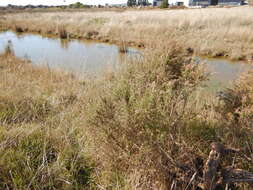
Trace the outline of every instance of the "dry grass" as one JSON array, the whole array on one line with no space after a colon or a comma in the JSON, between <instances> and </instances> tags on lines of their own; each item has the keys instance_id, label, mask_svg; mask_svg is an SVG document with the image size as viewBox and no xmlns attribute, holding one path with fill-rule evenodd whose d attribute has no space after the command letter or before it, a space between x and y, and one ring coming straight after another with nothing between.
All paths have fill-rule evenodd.
<instances>
[{"instance_id":1,"label":"dry grass","mask_svg":"<svg viewBox=\"0 0 253 190\"><path fill-rule=\"evenodd\" d=\"M28 61L17 59L10 53L0 56L0 89L1 93L0 98L0 150L1 154L0 163L1 172L0 179L0 189L78 189L86 189L92 186L92 163L87 152L86 146L85 133L80 127L83 115L80 112L79 105L76 103L79 98L80 91L84 91L84 86L82 82L77 80L70 74L55 71L53 72L47 68L32 66Z\"/></svg>"},{"instance_id":2,"label":"dry grass","mask_svg":"<svg viewBox=\"0 0 253 190\"><path fill-rule=\"evenodd\" d=\"M205 105L201 107L197 106L198 100L196 96L198 89L205 77L201 65L194 63L189 57L189 53L173 43L172 47L157 53L135 64L128 63L117 73L107 73L96 80L83 80L71 74L51 70L44 67L35 67L29 61L17 59L10 53L0 56L0 152L1 156L0 161L0 189L65 189L69 190L78 189L147 190L152 189L167 190L175 181L178 189L185 189L192 175L197 172L196 181L201 181L204 161L208 156L209 144L213 141L218 141L231 146L242 149L242 155L238 155L233 163L240 168L252 171L252 109L252 73L250 73L238 83L237 87L228 93L224 92L224 97L230 97L229 101L223 98L216 106ZM250 189L246 184L230 188ZM232 163L230 158L225 158L225 164ZM197 182L189 187L194 189ZM217 112L211 107L217 107Z\"/></svg>"},{"instance_id":3,"label":"dry grass","mask_svg":"<svg viewBox=\"0 0 253 190\"><path fill-rule=\"evenodd\" d=\"M252 113L252 89L249 83L252 79L252 73L248 74L247 79L240 82L233 92L233 96L239 96L244 102L243 106L236 107L237 110L241 110L239 122L234 122L234 118L225 116L233 114L233 100L224 103L222 99L217 106L213 97L213 102L197 108L198 100L195 96L201 83L205 79L201 67L197 66L176 46L172 46L172 50L165 51L162 57L156 56L136 65L129 65L125 71L115 75L108 86L105 82L102 95L92 104L93 109L88 111L90 115L89 120L89 126L96 131L97 141L102 141L99 152L104 156L99 159L106 166L105 173L109 171L118 175L118 189L123 189L127 185L128 189L143 189L148 190L158 189L163 190L170 189L174 181L178 184L176 189L185 189L194 173L197 172L197 178L201 181L204 163L208 155L210 142L217 141L242 150L242 154L237 157L236 167L252 171L252 148L253 142L250 138L253 134L250 126L253 122ZM238 184L230 189L251 189L245 184ZM231 158L225 158L224 165L231 165ZM110 182L106 181L103 185L107 189ZM195 189L193 184L189 189ZM245 159L246 155L250 160Z\"/></svg>"},{"instance_id":4,"label":"dry grass","mask_svg":"<svg viewBox=\"0 0 253 190\"><path fill-rule=\"evenodd\" d=\"M252 22L253 12L253 7L235 7L233 8L218 8L196 9L172 10L130 10L122 12L107 11L97 12L59 12L37 13L27 13L7 14L0 19L1 24L7 28L16 28L31 32L38 32L44 34L53 34L60 35L61 31L58 29L64 26L65 34L72 38L84 38L116 43L120 43L122 40L128 45L134 45L142 47L159 48L166 44L171 43L172 40L182 44L186 48L192 47L196 54L206 55L214 57L217 56L224 56L234 60L246 59L252 61L253 51L253 26Z\"/></svg>"}]
</instances>

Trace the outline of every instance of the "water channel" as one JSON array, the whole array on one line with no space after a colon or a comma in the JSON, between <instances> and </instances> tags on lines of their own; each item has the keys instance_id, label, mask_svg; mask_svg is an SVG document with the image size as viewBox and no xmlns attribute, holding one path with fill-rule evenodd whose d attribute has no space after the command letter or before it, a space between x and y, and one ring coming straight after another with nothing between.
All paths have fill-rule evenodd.
<instances>
[{"instance_id":1,"label":"water channel","mask_svg":"<svg viewBox=\"0 0 253 190\"><path fill-rule=\"evenodd\" d=\"M123 54L119 52L119 47L116 45L101 43L87 41L73 40L64 40L39 36L41 35L27 34L17 35L16 33L9 31L0 33L0 53L4 52L7 44L11 42L15 55L22 58L28 58L35 64L42 65L46 65L52 68L59 68L74 72L95 73L106 70L107 69L114 70L126 61L137 59L141 58L141 51L134 48L128 48L127 53ZM232 62L221 59L213 59L201 58L200 60L205 62L207 67L207 71L212 73L212 74L208 83L209 89L216 91L219 89L231 86L241 73L253 69L253 65L248 64L241 62Z\"/></svg>"}]
</instances>

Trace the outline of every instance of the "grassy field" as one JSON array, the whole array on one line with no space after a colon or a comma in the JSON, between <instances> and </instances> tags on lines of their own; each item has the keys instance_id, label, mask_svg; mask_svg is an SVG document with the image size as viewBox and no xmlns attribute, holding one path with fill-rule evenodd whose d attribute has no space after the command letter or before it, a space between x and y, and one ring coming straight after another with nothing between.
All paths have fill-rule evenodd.
<instances>
[{"instance_id":1,"label":"grassy field","mask_svg":"<svg viewBox=\"0 0 253 190\"><path fill-rule=\"evenodd\" d=\"M0 17L0 25L2 29L12 29L21 32L36 32L48 35L58 35L62 37L81 38L91 39L100 41L144 47L157 49L166 46L174 42L180 43L182 47L188 48L192 48L196 54L214 57L224 56L234 60L245 60L252 61L253 57L253 26L252 22L253 12L253 7L235 7L233 8L218 8L196 9L168 10L129 10L117 12L118 11L70 12L26 13L8 14Z\"/></svg>"},{"instance_id":2,"label":"grassy field","mask_svg":"<svg viewBox=\"0 0 253 190\"><path fill-rule=\"evenodd\" d=\"M0 30L12 29L18 32L32 32L64 38L82 38L147 48L143 59L126 63L116 72L106 71L99 77L81 76L65 71L33 65L30 61L15 57L11 47L7 46L4 53L0 55L0 189L21 190L147 190L197 190L216 190L220 189L243 190L252 190L252 183L230 183L229 180L252 181L253 163L253 70L243 74L231 89L225 89L216 96L206 99L200 92L208 77L205 72L205 65L194 63L192 55L223 56L231 59L253 61L253 7L236 7L234 8L219 8L172 10L142 10L130 9L125 11L63 12L25 12L0 14ZM207 179L210 175L211 175L211 186ZM209 169L217 163L217 167ZM212 177L211 172L216 173ZM218 186L210 188L214 184Z\"/></svg>"},{"instance_id":3,"label":"grassy field","mask_svg":"<svg viewBox=\"0 0 253 190\"><path fill-rule=\"evenodd\" d=\"M53 189L80 190L104 189L113 190L166 190L171 188L178 189L194 189L203 187L203 172L212 142L219 142L231 147L240 149L240 153L232 156L226 155L220 167L231 166L253 172L252 138L253 108L253 90L252 86L253 72L246 73L238 82L233 89L226 90L216 99L203 105L199 105L198 89L206 79L203 66L193 62L187 51L175 42L166 50L159 50L152 55L147 55L145 59L137 63L124 65L118 73L106 73L98 79L80 78L72 74L59 71L53 71L45 67L33 66L29 61L17 59L7 47L5 54L0 56L0 154L0 189L37 190ZM247 183L230 184L231 189L251 190ZM222 177L223 170L219 169L218 180ZM221 183L221 188L225 189L225 184ZM194 174L195 178L191 180Z\"/></svg>"}]
</instances>

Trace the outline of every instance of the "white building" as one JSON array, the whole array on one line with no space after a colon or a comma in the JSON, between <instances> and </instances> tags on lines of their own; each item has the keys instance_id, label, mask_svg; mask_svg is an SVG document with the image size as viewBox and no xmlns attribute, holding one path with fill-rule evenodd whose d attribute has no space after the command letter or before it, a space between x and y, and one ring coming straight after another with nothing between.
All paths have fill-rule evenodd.
<instances>
[{"instance_id":1,"label":"white building","mask_svg":"<svg viewBox=\"0 0 253 190\"><path fill-rule=\"evenodd\" d=\"M153 6L158 6L159 8L162 4L162 0L153 0Z\"/></svg>"},{"instance_id":2,"label":"white building","mask_svg":"<svg viewBox=\"0 0 253 190\"><path fill-rule=\"evenodd\" d=\"M211 5L213 6L218 5L241 5L243 2L243 0L168 0L168 5L171 6L178 6L195 7L205 7ZM163 0L153 0L153 6L161 6Z\"/></svg>"},{"instance_id":3,"label":"white building","mask_svg":"<svg viewBox=\"0 0 253 190\"><path fill-rule=\"evenodd\" d=\"M190 0L168 0L168 5L171 6L190 6L189 3L190 5ZM164 0L153 0L153 6L161 6L163 1Z\"/></svg>"}]
</instances>

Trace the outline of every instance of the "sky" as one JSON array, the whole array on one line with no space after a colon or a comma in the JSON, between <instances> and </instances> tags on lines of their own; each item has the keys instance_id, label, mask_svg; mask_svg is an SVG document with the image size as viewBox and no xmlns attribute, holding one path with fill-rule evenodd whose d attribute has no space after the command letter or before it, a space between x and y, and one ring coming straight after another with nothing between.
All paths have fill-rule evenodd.
<instances>
[{"instance_id":1,"label":"sky","mask_svg":"<svg viewBox=\"0 0 253 190\"><path fill-rule=\"evenodd\" d=\"M106 3L113 4L118 4L125 3L128 1L126 0L0 0L0 6L5 6L9 4L18 5L26 5L30 4L35 5L41 5L39 4L46 5L65 5L77 2L81 2L84 4L89 4L91 5L100 4L102 5Z\"/></svg>"}]
</instances>

